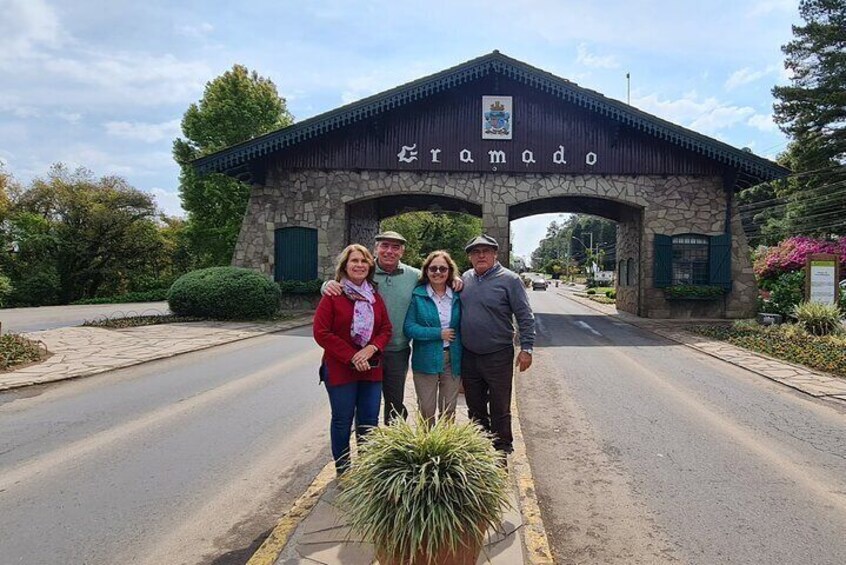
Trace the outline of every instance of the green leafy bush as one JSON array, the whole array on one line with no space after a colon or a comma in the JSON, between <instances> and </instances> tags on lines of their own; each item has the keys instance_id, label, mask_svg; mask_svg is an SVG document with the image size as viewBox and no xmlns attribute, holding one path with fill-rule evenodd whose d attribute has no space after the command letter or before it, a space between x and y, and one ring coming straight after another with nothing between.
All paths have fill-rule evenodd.
<instances>
[{"instance_id":1,"label":"green leafy bush","mask_svg":"<svg viewBox=\"0 0 846 565\"><path fill-rule=\"evenodd\" d=\"M775 279L762 281L760 286L764 290L769 291L770 295L768 300L763 301L761 308L761 312L779 314L785 317L791 316L795 306L803 301L804 297L805 274L802 270L798 271L780 274Z\"/></svg>"},{"instance_id":2,"label":"green leafy bush","mask_svg":"<svg viewBox=\"0 0 846 565\"><path fill-rule=\"evenodd\" d=\"M54 305L59 303L60 283L59 275L54 267L47 267L43 269L24 277L16 283L10 298L10 303L21 306L33 306Z\"/></svg>"},{"instance_id":3,"label":"green leafy bush","mask_svg":"<svg viewBox=\"0 0 846 565\"><path fill-rule=\"evenodd\" d=\"M277 283L282 294L319 294L323 283L322 279L314 279L316 280L304 281L289 280L281 281Z\"/></svg>"},{"instance_id":4,"label":"green leafy bush","mask_svg":"<svg viewBox=\"0 0 846 565\"><path fill-rule=\"evenodd\" d=\"M717 298L722 296L727 292L722 286L700 285L674 285L665 288L665 296L669 298L695 298L699 299L710 298Z\"/></svg>"},{"instance_id":5,"label":"green leafy bush","mask_svg":"<svg viewBox=\"0 0 846 565\"><path fill-rule=\"evenodd\" d=\"M503 509L507 506L508 479L490 440L478 426L472 423L458 424L442 419L431 429L420 419L415 426L397 418L392 425L373 429L361 446L359 456L341 479L344 489L336 499L352 529L374 544L381 563L443 563L444 552L455 551L459 546L477 543L479 548L489 527L499 527Z\"/></svg>"},{"instance_id":6,"label":"green leafy bush","mask_svg":"<svg viewBox=\"0 0 846 565\"><path fill-rule=\"evenodd\" d=\"M273 316L279 307L280 289L276 284L263 275L253 270L234 267L213 267L187 273L175 281L168 293L167 298L172 313L182 316L195 316L216 319L246 319L267 318Z\"/></svg>"},{"instance_id":7,"label":"green leafy bush","mask_svg":"<svg viewBox=\"0 0 846 565\"><path fill-rule=\"evenodd\" d=\"M841 312L838 306L813 302L803 302L795 306L793 311L793 315L798 321L799 325L809 333L816 336L835 335L842 332Z\"/></svg>"},{"instance_id":8,"label":"green leafy bush","mask_svg":"<svg viewBox=\"0 0 846 565\"><path fill-rule=\"evenodd\" d=\"M8 276L0 275L0 307L6 306L8 300L14 289L10 280Z\"/></svg>"},{"instance_id":9,"label":"green leafy bush","mask_svg":"<svg viewBox=\"0 0 846 565\"><path fill-rule=\"evenodd\" d=\"M616 291L614 290L606 290L605 292L605 296L610 299L616 299Z\"/></svg>"},{"instance_id":10,"label":"green leafy bush","mask_svg":"<svg viewBox=\"0 0 846 565\"><path fill-rule=\"evenodd\" d=\"M591 295L595 295L596 293L596 292L595 288L589 288L586 292L586 294Z\"/></svg>"}]
</instances>

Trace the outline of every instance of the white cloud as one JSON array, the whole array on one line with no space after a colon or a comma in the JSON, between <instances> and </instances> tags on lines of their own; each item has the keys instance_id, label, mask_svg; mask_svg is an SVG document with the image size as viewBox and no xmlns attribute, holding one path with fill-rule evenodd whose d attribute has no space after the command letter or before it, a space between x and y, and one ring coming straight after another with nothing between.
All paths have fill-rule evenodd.
<instances>
[{"instance_id":1,"label":"white cloud","mask_svg":"<svg viewBox=\"0 0 846 565\"><path fill-rule=\"evenodd\" d=\"M214 26L207 22L202 22L196 25L192 25L188 24L176 26L176 32L179 34L189 38L198 39L204 37L214 31Z\"/></svg>"},{"instance_id":2,"label":"white cloud","mask_svg":"<svg viewBox=\"0 0 846 565\"><path fill-rule=\"evenodd\" d=\"M758 80L769 75L776 73L776 67L770 66L765 69L754 71L748 67L743 68L736 71L728 78L725 84L725 88L728 90L732 90L738 87Z\"/></svg>"},{"instance_id":3,"label":"white cloud","mask_svg":"<svg viewBox=\"0 0 846 565\"><path fill-rule=\"evenodd\" d=\"M775 12L787 12L792 13L797 10L795 0L760 0L752 5L747 14L750 17L756 17L766 15Z\"/></svg>"},{"instance_id":4,"label":"white cloud","mask_svg":"<svg viewBox=\"0 0 846 565\"><path fill-rule=\"evenodd\" d=\"M182 208L180 198L178 192L174 191L168 191L162 188L154 187L149 192L153 194L158 206L163 212L169 216L185 217L185 212Z\"/></svg>"},{"instance_id":5,"label":"white cloud","mask_svg":"<svg viewBox=\"0 0 846 565\"><path fill-rule=\"evenodd\" d=\"M180 131L180 119L175 119L166 122L154 124L147 123L120 121L114 121L106 122L104 126L108 135L120 138L138 140L148 143L154 143L164 139L172 139L179 135Z\"/></svg>"},{"instance_id":6,"label":"white cloud","mask_svg":"<svg viewBox=\"0 0 846 565\"><path fill-rule=\"evenodd\" d=\"M0 33L3 43L0 53L0 61L7 59L11 60L28 57L39 47L59 47L65 38L57 16L53 9L43 0L1 0L0 5L0 12L3 16L0 20Z\"/></svg>"},{"instance_id":7,"label":"white cloud","mask_svg":"<svg viewBox=\"0 0 846 565\"><path fill-rule=\"evenodd\" d=\"M158 56L135 52L100 53L96 52L78 53L76 58L49 58L42 62L43 70L52 74L53 78L63 79L83 86L88 96L104 97L122 105L129 102L142 105L154 105L190 99L199 92L212 72L206 63L180 60L169 54Z\"/></svg>"},{"instance_id":8,"label":"white cloud","mask_svg":"<svg viewBox=\"0 0 846 565\"><path fill-rule=\"evenodd\" d=\"M577 49L577 62L578 62L585 66L593 68L602 68L609 69L618 68L619 64L614 57L609 55L605 56L600 56L592 54L588 51L588 47L585 43L581 43Z\"/></svg>"},{"instance_id":9,"label":"white cloud","mask_svg":"<svg viewBox=\"0 0 846 565\"><path fill-rule=\"evenodd\" d=\"M755 114L748 119L747 124L752 127L765 132L774 132L778 130L778 127L773 120L772 114Z\"/></svg>"},{"instance_id":10,"label":"white cloud","mask_svg":"<svg viewBox=\"0 0 846 565\"><path fill-rule=\"evenodd\" d=\"M632 104L647 112L652 113L669 121L704 133L713 135L721 130L743 122L756 112L753 108L745 106L736 106L722 102L713 96L700 100L696 92L689 92L679 99L673 100L662 100L655 94L635 98Z\"/></svg>"},{"instance_id":11,"label":"white cloud","mask_svg":"<svg viewBox=\"0 0 846 565\"><path fill-rule=\"evenodd\" d=\"M55 115L61 119L71 124L77 124L81 121L82 115L81 113L71 112L57 112Z\"/></svg>"}]
</instances>

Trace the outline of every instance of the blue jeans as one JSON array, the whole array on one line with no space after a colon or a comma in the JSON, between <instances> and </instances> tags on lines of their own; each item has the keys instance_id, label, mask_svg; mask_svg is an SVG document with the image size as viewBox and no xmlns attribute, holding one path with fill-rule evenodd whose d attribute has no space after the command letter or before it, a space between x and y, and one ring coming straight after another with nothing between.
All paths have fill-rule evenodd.
<instances>
[{"instance_id":1,"label":"blue jeans","mask_svg":"<svg viewBox=\"0 0 846 565\"><path fill-rule=\"evenodd\" d=\"M325 386L329 396L331 411L331 419L330 432L332 454L335 462L336 471L341 475L349 466L350 441L352 426L354 420L357 439L359 443L363 437L372 428L377 426L381 400L382 382L359 381L353 383L335 386Z\"/></svg>"}]
</instances>

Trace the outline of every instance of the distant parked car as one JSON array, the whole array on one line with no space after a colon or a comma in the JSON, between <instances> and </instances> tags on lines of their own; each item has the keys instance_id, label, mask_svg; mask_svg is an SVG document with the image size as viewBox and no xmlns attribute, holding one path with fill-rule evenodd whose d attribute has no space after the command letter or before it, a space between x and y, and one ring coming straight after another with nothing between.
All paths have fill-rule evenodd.
<instances>
[{"instance_id":1,"label":"distant parked car","mask_svg":"<svg viewBox=\"0 0 846 565\"><path fill-rule=\"evenodd\" d=\"M532 280L532 290L547 290L548 282L545 278L537 277Z\"/></svg>"}]
</instances>

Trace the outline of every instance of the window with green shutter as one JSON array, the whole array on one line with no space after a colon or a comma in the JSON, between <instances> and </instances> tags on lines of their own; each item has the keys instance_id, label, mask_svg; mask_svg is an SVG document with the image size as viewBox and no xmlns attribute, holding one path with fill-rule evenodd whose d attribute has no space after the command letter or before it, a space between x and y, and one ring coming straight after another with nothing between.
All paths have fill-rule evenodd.
<instances>
[{"instance_id":1,"label":"window with green shutter","mask_svg":"<svg viewBox=\"0 0 846 565\"><path fill-rule=\"evenodd\" d=\"M317 249L317 230L312 228L298 227L279 228L275 232L275 281L292 280L304 281L317 279L317 266L318 262Z\"/></svg>"},{"instance_id":2,"label":"window with green shutter","mask_svg":"<svg viewBox=\"0 0 846 565\"><path fill-rule=\"evenodd\" d=\"M694 234L684 234L672 237L672 271L671 280L673 285L709 285L709 236Z\"/></svg>"},{"instance_id":3,"label":"window with green shutter","mask_svg":"<svg viewBox=\"0 0 846 565\"><path fill-rule=\"evenodd\" d=\"M672 283L672 270L673 246L672 237L667 235L655 234L654 239L654 286L658 288L669 287Z\"/></svg>"},{"instance_id":4,"label":"window with green shutter","mask_svg":"<svg viewBox=\"0 0 846 565\"><path fill-rule=\"evenodd\" d=\"M709 284L715 286L720 286L729 291L732 285L731 270L731 234L722 234L710 237L709 262Z\"/></svg>"}]
</instances>

